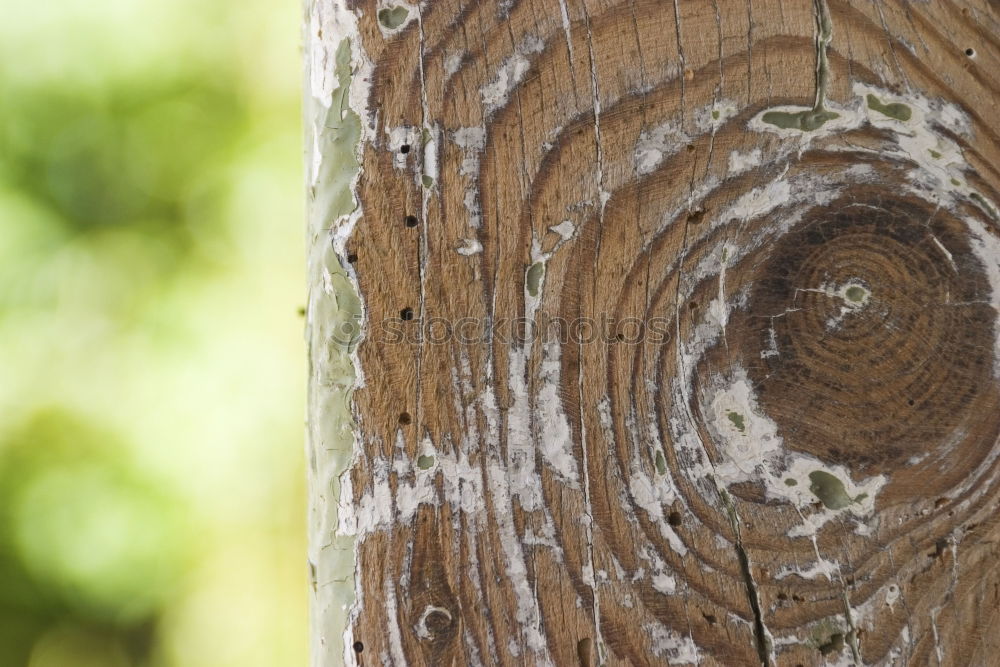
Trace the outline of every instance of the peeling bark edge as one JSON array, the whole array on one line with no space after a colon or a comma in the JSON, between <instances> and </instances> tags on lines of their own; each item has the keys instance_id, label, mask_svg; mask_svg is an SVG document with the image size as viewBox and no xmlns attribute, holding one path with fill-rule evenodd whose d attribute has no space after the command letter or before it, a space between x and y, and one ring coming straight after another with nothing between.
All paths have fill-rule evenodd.
<instances>
[{"instance_id":1,"label":"peeling bark edge","mask_svg":"<svg viewBox=\"0 0 1000 667\"><path fill-rule=\"evenodd\" d=\"M304 89L303 110L307 212L306 242L308 290L305 333L308 359L306 458L308 482L308 564L310 583L310 663L316 667L355 663L352 639L346 636L349 615L356 612L361 598L355 594L355 538L341 531L342 498L351 498L348 470L358 450L357 420L353 407L353 391L364 383L356 352L365 316L354 272L347 258L346 243L362 212L355 193L360 174L360 157L368 129L366 117L370 63L361 50L355 15L345 7L345 0L303 0Z\"/></svg>"}]
</instances>

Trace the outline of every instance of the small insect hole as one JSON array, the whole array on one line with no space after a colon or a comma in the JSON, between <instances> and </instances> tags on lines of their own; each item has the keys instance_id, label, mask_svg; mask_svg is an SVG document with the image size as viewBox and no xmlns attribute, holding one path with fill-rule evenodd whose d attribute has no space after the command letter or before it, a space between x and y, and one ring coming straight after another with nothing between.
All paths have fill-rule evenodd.
<instances>
[{"instance_id":1,"label":"small insect hole","mask_svg":"<svg viewBox=\"0 0 1000 667\"><path fill-rule=\"evenodd\" d=\"M672 511L668 516L668 523L673 527L680 526L682 522L682 518L680 513L676 511Z\"/></svg>"},{"instance_id":2,"label":"small insect hole","mask_svg":"<svg viewBox=\"0 0 1000 667\"><path fill-rule=\"evenodd\" d=\"M357 262L358 258L358 256L354 253L349 253L346 258L348 262L349 263L353 263Z\"/></svg>"},{"instance_id":3,"label":"small insect hole","mask_svg":"<svg viewBox=\"0 0 1000 667\"><path fill-rule=\"evenodd\" d=\"M706 614L703 612L702 614L707 623L714 626L717 622L716 616L712 614Z\"/></svg>"},{"instance_id":4,"label":"small insect hole","mask_svg":"<svg viewBox=\"0 0 1000 667\"><path fill-rule=\"evenodd\" d=\"M686 146L686 150L689 152L694 152L696 148L694 144L689 144Z\"/></svg>"},{"instance_id":5,"label":"small insect hole","mask_svg":"<svg viewBox=\"0 0 1000 667\"><path fill-rule=\"evenodd\" d=\"M914 399L909 399L907 402L909 406L914 406L915 404L915 403Z\"/></svg>"},{"instance_id":6,"label":"small insect hole","mask_svg":"<svg viewBox=\"0 0 1000 667\"><path fill-rule=\"evenodd\" d=\"M408 227L416 227L418 223L417 217L412 215L406 215L405 218L405 225Z\"/></svg>"},{"instance_id":7,"label":"small insect hole","mask_svg":"<svg viewBox=\"0 0 1000 667\"><path fill-rule=\"evenodd\" d=\"M688 304L688 309L692 311L697 310L699 306L697 302L692 300Z\"/></svg>"},{"instance_id":8,"label":"small insect hole","mask_svg":"<svg viewBox=\"0 0 1000 667\"><path fill-rule=\"evenodd\" d=\"M689 212L687 218L688 223L693 224L697 224L701 222L704 217L705 213L704 209L699 208Z\"/></svg>"},{"instance_id":9,"label":"small insect hole","mask_svg":"<svg viewBox=\"0 0 1000 667\"><path fill-rule=\"evenodd\" d=\"M976 53L974 49L970 47L965 50L965 55L970 58L975 57Z\"/></svg>"},{"instance_id":10,"label":"small insect hole","mask_svg":"<svg viewBox=\"0 0 1000 667\"><path fill-rule=\"evenodd\" d=\"M353 648L355 652L359 653L363 652L364 648L364 644L360 641L356 641L353 645Z\"/></svg>"},{"instance_id":11,"label":"small insect hole","mask_svg":"<svg viewBox=\"0 0 1000 667\"><path fill-rule=\"evenodd\" d=\"M414 319L414 314L412 308L407 307L401 310L400 315L401 319L405 321L410 321Z\"/></svg>"},{"instance_id":12,"label":"small insect hole","mask_svg":"<svg viewBox=\"0 0 1000 667\"><path fill-rule=\"evenodd\" d=\"M409 153L410 149L410 145L408 144L402 144L400 147L400 152L404 154L405 154Z\"/></svg>"},{"instance_id":13,"label":"small insect hole","mask_svg":"<svg viewBox=\"0 0 1000 667\"><path fill-rule=\"evenodd\" d=\"M399 415L398 420L401 425L409 425L412 421L411 415L407 412L403 412Z\"/></svg>"}]
</instances>

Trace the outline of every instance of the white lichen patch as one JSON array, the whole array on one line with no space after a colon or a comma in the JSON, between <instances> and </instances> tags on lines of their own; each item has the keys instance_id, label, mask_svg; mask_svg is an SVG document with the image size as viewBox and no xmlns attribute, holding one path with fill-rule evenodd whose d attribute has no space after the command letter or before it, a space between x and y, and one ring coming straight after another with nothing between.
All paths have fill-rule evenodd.
<instances>
[{"instance_id":1,"label":"white lichen patch","mask_svg":"<svg viewBox=\"0 0 1000 667\"><path fill-rule=\"evenodd\" d=\"M648 520L657 526L661 535L675 552L683 556L687 554L687 548L667 520L663 509L672 505L678 497L664 459L660 458L663 473L649 474L640 457L640 451L633 441L633 452L629 467L628 482L629 493L634 503L646 513ZM609 443L615 442L615 438L610 401L605 395L597 404L598 415L605 440ZM658 453L662 456L659 434L656 423L650 423L648 427L649 440L656 448L651 457L655 467ZM626 424L626 431L630 434L638 434L641 430L636 421L634 412L630 411ZM630 512L630 518L635 521L635 516ZM663 567L662 560L659 567Z\"/></svg>"},{"instance_id":2,"label":"white lichen patch","mask_svg":"<svg viewBox=\"0 0 1000 667\"><path fill-rule=\"evenodd\" d=\"M871 302L872 295L865 281L859 278L848 280L840 284L831 284L825 283L816 288L800 288L796 292L813 292L822 294L835 301L838 311L828 319L825 325L828 331L834 330L840 326L846 316L864 309Z\"/></svg>"},{"instance_id":3,"label":"white lichen patch","mask_svg":"<svg viewBox=\"0 0 1000 667\"><path fill-rule=\"evenodd\" d=\"M651 623L643 626L650 638L650 650L654 656L666 659L668 665L696 665L701 663L701 656L697 645L690 635L684 635L657 623Z\"/></svg>"},{"instance_id":4,"label":"white lichen patch","mask_svg":"<svg viewBox=\"0 0 1000 667\"><path fill-rule=\"evenodd\" d=\"M712 104L702 107L696 110L694 114L695 125L700 134L715 132L730 119L738 114L740 104L730 100L720 100Z\"/></svg>"},{"instance_id":5,"label":"white lichen patch","mask_svg":"<svg viewBox=\"0 0 1000 667\"><path fill-rule=\"evenodd\" d=\"M964 216L963 219L969 230L969 240L972 251L983 267L991 289L989 305L993 308L996 313L1000 313L1000 240L995 234L990 232L982 222L970 216ZM994 376L1000 378L1000 327L997 326L994 347Z\"/></svg>"},{"instance_id":6,"label":"white lichen patch","mask_svg":"<svg viewBox=\"0 0 1000 667\"><path fill-rule=\"evenodd\" d=\"M551 341L544 345L539 381L535 402L535 418L540 427L538 436L540 451L544 462L566 483L574 488L578 486L577 460L574 454L572 432L559 394L560 384L560 347L558 341Z\"/></svg>"},{"instance_id":7,"label":"white lichen patch","mask_svg":"<svg viewBox=\"0 0 1000 667\"><path fill-rule=\"evenodd\" d=\"M470 227L477 228L481 227L482 216L478 190L478 175L481 157L486 145L486 132L484 127L460 127L451 133L451 140L461 151L462 157L459 166L459 175L466 179L466 184L463 202L468 214Z\"/></svg>"},{"instance_id":8,"label":"white lichen patch","mask_svg":"<svg viewBox=\"0 0 1000 667\"><path fill-rule=\"evenodd\" d=\"M438 505L446 502L453 510L475 515L485 509L481 469L477 466L471 465L465 453L457 454L436 450L430 441L423 441L421 455L415 460L408 459L399 445L392 461L378 457L370 463L372 470L372 481L356 503L342 503L337 534L354 536L361 538L379 529L409 523L421 505ZM390 474L397 477L395 490L391 482ZM344 476L345 492L349 484L350 476ZM440 494L436 481L440 478ZM401 442L402 436L400 432L397 439Z\"/></svg>"},{"instance_id":9,"label":"white lichen patch","mask_svg":"<svg viewBox=\"0 0 1000 667\"><path fill-rule=\"evenodd\" d=\"M649 564L649 576L652 587L661 594L668 595L674 594L677 589L677 583L669 568L654 548L646 545L637 550L639 557ZM633 583L646 577L646 568L639 568L633 577Z\"/></svg>"},{"instance_id":10,"label":"white lichen patch","mask_svg":"<svg viewBox=\"0 0 1000 667\"><path fill-rule=\"evenodd\" d=\"M760 481L769 499L783 500L802 510L820 502L823 509L803 516L803 523L788 534L793 537L812 535L831 518L845 511L860 518L874 513L874 498L887 480L883 475L871 477L859 483L854 482L848 470L842 466L825 464L817 459L788 449L776 423L765 414L758 404L753 389L743 369L735 366L728 383L710 386L703 401L706 424L717 446L717 459L710 470L716 481L724 486L745 481Z\"/></svg>"},{"instance_id":11,"label":"white lichen patch","mask_svg":"<svg viewBox=\"0 0 1000 667\"><path fill-rule=\"evenodd\" d=\"M480 90L485 116L491 115L506 105L510 94L521 81L531 66L530 56L541 52L544 48L544 41L537 37L529 35L523 39L512 55L505 59L498 69L491 82L482 86Z\"/></svg>"},{"instance_id":12,"label":"white lichen patch","mask_svg":"<svg viewBox=\"0 0 1000 667\"><path fill-rule=\"evenodd\" d=\"M955 185L968 167L958 144L943 135L941 128L960 135L967 135L970 131L970 123L966 115L955 106L939 100L933 100L913 92L902 98L885 90L855 82L851 90L858 96L860 111L859 118L878 128L892 132L898 151L920 166L909 174L911 180L942 195L947 201L964 188Z\"/></svg>"},{"instance_id":13,"label":"white lichen patch","mask_svg":"<svg viewBox=\"0 0 1000 667\"><path fill-rule=\"evenodd\" d=\"M732 382L725 386L717 388L707 402L706 422L719 447L720 461L714 466L714 475L716 479L726 484L755 479L759 473L758 469L773 463L781 455L782 439L778 434L777 425L763 414L757 403L751 384L742 369L737 369Z\"/></svg>"},{"instance_id":14,"label":"white lichen patch","mask_svg":"<svg viewBox=\"0 0 1000 667\"><path fill-rule=\"evenodd\" d=\"M466 52L454 50L456 51L446 51L444 57L443 65L445 74L445 82L447 82L450 78L456 74L461 67Z\"/></svg>"},{"instance_id":15,"label":"white lichen patch","mask_svg":"<svg viewBox=\"0 0 1000 667\"><path fill-rule=\"evenodd\" d=\"M755 148L749 151L743 152L733 149L728 158L728 175L733 176L738 175L759 166L762 162L762 152L760 148Z\"/></svg>"},{"instance_id":16,"label":"white lichen patch","mask_svg":"<svg viewBox=\"0 0 1000 667\"><path fill-rule=\"evenodd\" d=\"M945 135L945 131L963 136L971 136L971 123L968 116L956 105L927 97L911 91L904 97L887 90L855 81L851 89L855 97L843 105L827 103L826 110L836 115L814 129L806 130L795 127L782 127L762 119L769 113L795 114L808 111L808 107L784 106L763 110L748 123L750 130L777 134L792 142L801 154L814 140L859 128L868 124L891 133L893 143L878 151L883 157L902 158L918 165L907 174L911 184L909 191L936 204L952 207L960 196L981 200L982 195L971 190L965 182L964 173L969 167L957 143ZM742 168L741 158L733 157L729 170L736 172ZM851 150L867 150L852 146Z\"/></svg>"},{"instance_id":17,"label":"white lichen patch","mask_svg":"<svg viewBox=\"0 0 1000 667\"><path fill-rule=\"evenodd\" d=\"M792 198L792 191L790 183L781 175L766 185L754 188L741 196L720 216L720 220L751 220L766 214L790 202Z\"/></svg>"},{"instance_id":18,"label":"white lichen patch","mask_svg":"<svg viewBox=\"0 0 1000 667\"><path fill-rule=\"evenodd\" d=\"M540 482L523 476L516 480L511 479L513 454L508 446L508 457L505 462L499 454L499 409L491 386L488 382L486 388L480 398L479 404L487 425L484 445L488 460L486 468L490 495L496 519L496 526L505 560L505 572L517 602L516 618L522 629L528 646L532 651L544 653L546 648L544 636L541 631L541 614L537 598L534 594L527 578L527 567L514 524L512 498L519 495L523 507L527 498L528 505L532 505L535 497L532 493L522 494L527 479L530 488L540 489ZM517 643L512 640L508 647L513 656L519 655L520 649ZM534 507L524 506L529 511Z\"/></svg>"},{"instance_id":19,"label":"white lichen patch","mask_svg":"<svg viewBox=\"0 0 1000 667\"><path fill-rule=\"evenodd\" d=\"M637 174L641 176L652 172L665 158L678 152L690 142L690 136L683 131L678 121L669 121L652 129L642 131L636 143L633 154L634 166Z\"/></svg>"},{"instance_id":20,"label":"white lichen patch","mask_svg":"<svg viewBox=\"0 0 1000 667\"><path fill-rule=\"evenodd\" d=\"M477 177L480 163L480 159L486 143L486 133L485 128L477 126L471 127L461 127L452 132L452 140L462 151L463 155L458 172L464 176Z\"/></svg>"},{"instance_id":21,"label":"white lichen patch","mask_svg":"<svg viewBox=\"0 0 1000 667\"><path fill-rule=\"evenodd\" d=\"M462 245L457 248L458 254L465 256L471 256L479 253L483 250L482 245L477 239L473 239L465 239Z\"/></svg>"},{"instance_id":22,"label":"white lichen patch","mask_svg":"<svg viewBox=\"0 0 1000 667\"><path fill-rule=\"evenodd\" d=\"M819 559L809 566L804 568L796 566L783 568L773 577L777 580L781 580L791 576L797 576L804 579L813 579L822 576L831 582L836 582L840 569L836 563L823 559Z\"/></svg>"},{"instance_id":23,"label":"white lichen patch","mask_svg":"<svg viewBox=\"0 0 1000 667\"><path fill-rule=\"evenodd\" d=\"M677 153L692 141L692 136L683 129L680 120L670 120L650 129L641 131L633 150L633 164L637 175L644 175L652 172L662 163L664 159ZM694 121L697 134L713 133L738 112L738 103L722 100L716 103L700 107L694 111Z\"/></svg>"},{"instance_id":24,"label":"white lichen patch","mask_svg":"<svg viewBox=\"0 0 1000 667\"><path fill-rule=\"evenodd\" d=\"M655 590L667 595L672 594L676 591L676 580L671 576L664 573L660 573L652 576L652 584Z\"/></svg>"},{"instance_id":25,"label":"white lichen patch","mask_svg":"<svg viewBox=\"0 0 1000 667\"><path fill-rule=\"evenodd\" d=\"M563 241L571 240L576 235L576 227L572 221L567 219L560 223L549 227L549 230L559 235Z\"/></svg>"}]
</instances>

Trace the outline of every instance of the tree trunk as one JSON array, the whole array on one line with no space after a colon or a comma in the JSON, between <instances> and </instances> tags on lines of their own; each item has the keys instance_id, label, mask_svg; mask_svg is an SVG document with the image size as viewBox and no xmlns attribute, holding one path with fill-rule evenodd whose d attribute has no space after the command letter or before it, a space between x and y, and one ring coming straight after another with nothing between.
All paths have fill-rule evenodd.
<instances>
[{"instance_id":1,"label":"tree trunk","mask_svg":"<svg viewBox=\"0 0 1000 667\"><path fill-rule=\"evenodd\" d=\"M355 0L307 0L307 164L310 210L309 407L314 664L513 665L998 665L1000 410L1000 135L1000 12L995 1L822 0L436 0L418 5Z\"/></svg>"}]
</instances>

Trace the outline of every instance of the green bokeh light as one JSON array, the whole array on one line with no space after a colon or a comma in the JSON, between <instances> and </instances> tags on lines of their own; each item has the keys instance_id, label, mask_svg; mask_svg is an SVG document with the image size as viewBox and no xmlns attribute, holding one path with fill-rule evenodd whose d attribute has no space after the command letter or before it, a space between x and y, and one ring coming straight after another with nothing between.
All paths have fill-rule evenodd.
<instances>
[{"instance_id":1,"label":"green bokeh light","mask_svg":"<svg viewBox=\"0 0 1000 667\"><path fill-rule=\"evenodd\" d=\"M0 447L0 666L56 667L125 666L250 667L305 663L307 641L302 426L304 383L301 319L304 268L299 86L299 6L257 0L160 3L152 0L57 0L12 5L0 27Z\"/></svg>"}]
</instances>

